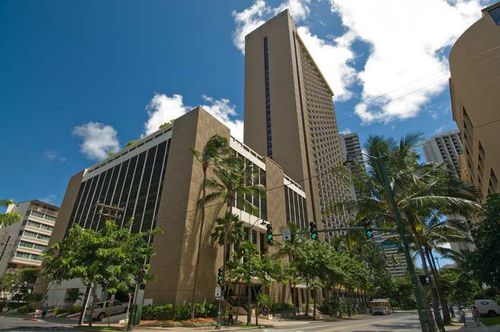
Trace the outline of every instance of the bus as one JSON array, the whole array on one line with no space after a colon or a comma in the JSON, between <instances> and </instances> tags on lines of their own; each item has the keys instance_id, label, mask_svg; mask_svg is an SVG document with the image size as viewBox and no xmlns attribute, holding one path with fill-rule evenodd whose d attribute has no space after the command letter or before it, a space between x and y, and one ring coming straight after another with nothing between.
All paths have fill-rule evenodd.
<instances>
[{"instance_id":1,"label":"bus","mask_svg":"<svg viewBox=\"0 0 500 332\"><path fill-rule=\"evenodd\" d=\"M374 315L380 314L381 315L386 315L391 313L391 307L390 303L388 299L373 299L370 304L371 314Z\"/></svg>"}]
</instances>

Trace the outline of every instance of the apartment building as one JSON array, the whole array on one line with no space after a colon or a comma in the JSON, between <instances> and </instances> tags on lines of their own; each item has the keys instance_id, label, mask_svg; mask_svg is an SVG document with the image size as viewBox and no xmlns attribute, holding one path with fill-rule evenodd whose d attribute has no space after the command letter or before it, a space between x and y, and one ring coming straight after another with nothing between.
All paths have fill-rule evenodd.
<instances>
[{"instance_id":1,"label":"apartment building","mask_svg":"<svg viewBox=\"0 0 500 332\"><path fill-rule=\"evenodd\" d=\"M309 221L317 222L319 228L327 227L332 228L346 225L350 215L346 212L333 215L330 208L332 203L352 197L350 182L342 179L331 170L343 164L343 158L332 98L333 92L298 34L293 20L286 9L247 35L245 39L245 90L244 139L245 143L260 154L272 159L281 166L286 173L303 187L308 197L307 216Z\"/></svg>"},{"instance_id":2,"label":"apartment building","mask_svg":"<svg viewBox=\"0 0 500 332\"><path fill-rule=\"evenodd\" d=\"M451 76L449 80L453 117L460 131L463 145L463 152L460 159L461 178L479 188L484 199L490 194L500 192L500 141L498 137L500 130L500 100L499 96L500 86L500 59L499 55L500 41L500 2L482 10L482 17L462 34L455 43L450 52L449 59Z\"/></svg>"},{"instance_id":3,"label":"apartment building","mask_svg":"<svg viewBox=\"0 0 500 332\"><path fill-rule=\"evenodd\" d=\"M462 145L459 131L451 131L444 133L438 134L432 137L425 142L424 141L423 148L424 154L427 162L432 162L440 164L444 164L455 177L459 178L461 173L460 170L460 156L462 153Z\"/></svg>"},{"instance_id":4,"label":"apartment building","mask_svg":"<svg viewBox=\"0 0 500 332\"><path fill-rule=\"evenodd\" d=\"M28 268L37 268L41 266L42 254L47 248L57 217L59 208L53 205L37 200L33 200L19 203L11 204L7 207L6 213L18 213L23 219L11 225L0 228L1 245L0 262L0 276L11 269Z\"/></svg>"},{"instance_id":5,"label":"apartment building","mask_svg":"<svg viewBox=\"0 0 500 332\"><path fill-rule=\"evenodd\" d=\"M229 129L201 108L197 108L178 118L170 127L161 129L125 148L113 156L77 173L70 179L50 244L61 241L69 228L77 224L85 228L98 229L104 221L97 204L101 203L122 208L124 213L116 220L122 227L133 216L132 232L144 231L157 227L164 231L151 239L155 254L151 259L151 273L155 276L155 280L148 282L142 295L147 303L181 303L191 301L194 283L200 231L202 236L200 263L198 267L196 301L213 300L217 270L222 264L222 248L209 239L215 220L225 211L223 202L207 206L205 228L200 230L200 218L198 206L202 180L202 169L191 151L191 146L200 151L211 136L219 134L227 138L234 153L244 161L249 172L248 183L263 185L267 191L267 196L256 196L244 198L258 208L258 213L247 211L240 196L235 200L234 211L246 227L247 238L252 240L261 252L273 252L276 248L267 246L264 223L271 223L276 232L293 221L305 227L307 222L306 195L300 184L285 175L281 167L270 158L261 156L247 146L230 136ZM76 287L73 280L58 286L49 286L49 304L56 304L63 299L68 289ZM285 301L286 291L280 287L273 287L269 294L278 301ZM245 296L245 286L238 286L232 296Z\"/></svg>"}]
</instances>

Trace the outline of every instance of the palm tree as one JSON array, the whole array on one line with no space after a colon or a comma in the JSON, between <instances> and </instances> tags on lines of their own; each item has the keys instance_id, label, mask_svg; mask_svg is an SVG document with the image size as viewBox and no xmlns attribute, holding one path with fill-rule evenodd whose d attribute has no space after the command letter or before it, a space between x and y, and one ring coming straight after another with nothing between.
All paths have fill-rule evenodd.
<instances>
[{"instance_id":1,"label":"palm tree","mask_svg":"<svg viewBox=\"0 0 500 332\"><path fill-rule=\"evenodd\" d=\"M218 134L211 137L204 146L201 152L192 147L191 150L194 156L201 166L203 175L201 189L201 198L198 205L201 207L201 217L198 242L197 245L196 263L194 276L192 296L192 319L195 315L195 299L197 286L198 268L200 263L201 251L201 246L203 235L203 230L206 218L205 215L206 203L205 199L206 195L206 189L207 173L209 168L221 160L228 152L228 144L226 138Z\"/></svg>"},{"instance_id":2,"label":"palm tree","mask_svg":"<svg viewBox=\"0 0 500 332\"><path fill-rule=\"evenodd\" d=\"M246 164L244 159L239 157L235 154L229 153L215 165L214 173L215 177L207 179L205 183L210 192L204 196L205 202L218 201L222 201L226 206L226 215L234 215L233 209L237 199L241 201L241 206L247 211L256 212L257 208L247 200L247 197L264 196L266 195L265 187L259 184L252 184L251 179L256 176L251 163ZM224 277L226 270L226 263L229 251L229 233L232 227L233 218L225 218L224 227L222 235L223 253L223 263L222 272ZM213 232L218 232L216 227Z\"/></svg>"},{"instance_id":3,"label":"palm tree","mask_svg":"<svg viewBox=\"0 0 500 332\"><path fill-rule=\"evenodd\" d=\"M420 139L420 135L407 135L397 143L393 140L375 136L369 138L367 148L370 155L374 157L383 158L391 184L397 208L401 213L407 233L420 253L424 269L427 269L423 240L420 236L421 220L433 210L437 210L447 213L451 211L467 214L476 211L479 206L474 200L471 189L443 174L443 169L430 164L420 165L415 148ZM370 195L361 199L358 205L359 211L357 215L357 220L373 220L379 223L383 222L387 225L393 224L391 212L386 193L383 186L384 182L382 171L374 160L370 159L369 164L368 176L361 184ZM438 307L437 297L434 290L431 295L434 308L436 322L441 331L445 329ZM429 324L428 328L434 331L434 324ZM427 310L428 318L432 317L431 310Z\"/></svg>"}]
</instances>

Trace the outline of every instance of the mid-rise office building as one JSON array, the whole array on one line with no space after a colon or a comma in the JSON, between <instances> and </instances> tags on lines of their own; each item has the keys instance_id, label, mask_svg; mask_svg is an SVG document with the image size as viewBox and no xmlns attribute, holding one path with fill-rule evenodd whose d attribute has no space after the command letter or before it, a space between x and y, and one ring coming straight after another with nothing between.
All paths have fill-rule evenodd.
<instances>
[{"instance_id":1,"label":"mid-rise office building","mask_svg":"<svg viewBox=\"0 0 500 332\"><path fill-rule=\"evenodd\" d=\"M463 152L460 165L462 179L477 186L480 190L484 200L489 194L500 192L500 142L498 133L500 132L500 59L498 51L500 47L500 2L482 10L483 16L460 36L450 51L449 59L451 76L449 81L452 104L453 117L460 131L463 145Z\"/></svg>"},{"instance_id":2,"label":"mid-rise office building","mask_svg":"<svg viewBox=\"0 0 500 332\"><path fill-rule=\"evenodd\" d=\"M56 220L58 212L58 207L38 200L33 200L19 203L11 204L7 207L6 213L16 213L21 216L21 220L11 225L0 228L0 236L2 240L0 258L0 276L10 269L29 268L37 268L41 266L43 253L47 248Z\"/></svg>"},{"instance_id":3,"label":"mid-rise office building","mask_svg":"<svg viewBox=\"0 0 500 332\"><path fill-rule=\"evenodd\" d=\"M444 164L455 177L459 178L461 173L460 170L460 156L462 153L462 147L460 134L457 130L436 135L427 140L423 145L423 149L425 157L428 162L432 162L440 164Z\"/></svg>"},{"instance_id":4,"label":"mid-rise office building","mask_svg":"<svg viewBox=\"0 0 500 332\"><path fill-rule=\"evenodd\" d=\"M151 259L151 272L156 278L146 284L144 295L145 303L182 303L191 301L194 284L198 247L201 254L198 267L196 300L213 300L217 270L222 264L222 248L212 241L210 236L215 221L225 210L225 203L219 202L207 205L205 229L200 230L200 216L198 202L201 194L202 172L201 166L194 157L191 147L201 151L210 137L218 133L227 138L234 153L244 161L249 172L247 183L264 185L268 195L244 198L258 208L258 213L248 211L243 203L243 197L237 197L233 210L246 227L247 239L251 239L260 251L274 252L274 247L268 247L265 238L266 229L262 222L269 222L277 232L291 222L296 222L305 227L307 221L306 210L306 195L301 186L282 172L282 168L271 159L260 155L242 143L231 137L229 129L201 108L197 108L175 120L172 126L161 129L125 148L113 156L77 173L70 179L57 221L51 244L61 241L69 229L77 224L85 228L98 229L105 219L99 212L99 203L124 209L117 221L122 227L132 217L133 221L130 230L134 232L149 230L157 227L164 231L151 239L155 254ZM57 287L50 286L48 299L50 304L62 303L67 291L78 286L72 280ZM270 295L278 301L285 301L285 290L276 287L270 289ZM232 294L234 298L246 296L246 288L238 285ZM201 230L202 242L197 241Z\"/></svg>"},{"instance_id":5,"label":"mid-rise office building","mask_svg":"<svg viewBox=\"0 0 500 332\"><path fill-rule=\"evenodd\" d=\"M332 98L333 92L297 32L294 22L287 9L246 36L245 41L245 90L244 139L245 143L260 154L269 157L283 167L287 174L302 185L308 198L307 215L309 221L316 221L319 227L335 227L344 226L349 218L348 212L331 215L331 204L352 197L349 181L344 181L331 170L342 165L343 159Z\"/></svg>"}]
</instances>

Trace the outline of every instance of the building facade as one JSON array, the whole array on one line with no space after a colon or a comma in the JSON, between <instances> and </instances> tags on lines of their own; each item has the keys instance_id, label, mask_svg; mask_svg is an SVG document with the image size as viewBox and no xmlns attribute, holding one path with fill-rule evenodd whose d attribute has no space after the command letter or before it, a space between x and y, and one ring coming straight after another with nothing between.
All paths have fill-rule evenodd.
<instances>
[{"instance_id":1,"label":"building facade","mask_svg":"<svg viewBox=\"0 0 500 332\"><path fill-rule=\"evenodd\" d=\"M349 133L345 134L339 134L343 144L341 145L345 159L345 160L349 161L348 166L350 170L353 177L360 172L366 172L364 163L360 141L357 133ZM353 185L354 194L357 199L361 198L361 193Z\"/></svg>"},{"instance_id":2,"label":"building facade","mask_svg":"<svg viewBox=\"0 0 500 332\"><path fill-rule=\"evenodd\" d=\"M462 145L459 131L451 131L445 133L439 134L432 137L423 144L423 150L427 162L432 162L440 164L444 164L455 177L460 178L460 156L462 153Z\"/></svg>"},{"instance_id":3,"label":"building facade","mask_svg":"<svg viewBox=\"0 0 500 332\"><path fill-rule=\"evenodd\" d=\"M463 153L460 159L461 176L463 180L473 184L479 188L484 200L489 194L500 192L500 141L498 137L500 130L500 59L499 55L500 41L500 2L482 10L484 16L464 32L452 47L449 58L451 76L449 80L453 117L460 131L463 145Z\"/></svg>"},{"instance_id":4,"label":"building facade","mask_svg":"<svg viewBox=\"0 0 500 332\"><path fill-rule=\"evenodd\" d=\"M59 208L53 205L37 200L23 202L9 205L6 211L8 213L16 213L21 216L21 220L11 225L0 228L0 236L2 239L0 258L0 276L11 269L30 268L37 268L41 266L43 253L47 248L57 217Z\"/></svg>"},{"instance_id":5,"label":"building facade","mask_svg":"<svg viewBox=\"0 0 500 332\"><path fill-rule=\"evenodd\" d=\"M202 169L191 151L191 146L200 151L212 135L219 134L227 138L233 151L245 164L249 172L247 183L263 185L268 193L264 196L238 197L232 210L245 225L247 238L252 240L261 252L273 252L275 248L266 246L264 222L271 223L276 232L292 221L305 226L307 218L305 193L299 184L284 174L282 168L271 159L261 156L245 145L230 136L229 129L201 108L197 108L175 120L171 127L161 129L103 161L74 175L69 182L54 232L51 244L62 240L70 227L77 224L85 228L99 229L104 220L99 213L98 203L123 208L123 213L116 221L123 227L132 218L131 231L136 232L159 228L164 232L151 239L155 254L151 259L151 272L156 279L147 283L143 296L146 303L182 303L191 302L195 276L198 280L195 300L213 300L217 269L222 266L222 249L209 238L215 221L225 210L225 204L221 202L206 205L206 226L201 230L198 203L201 193ZM50 286L49 291L49 303L55 305L64 298L65 289ZM285 301L286 291L274 286L270 295L278 301ZM236 287L231 295L235 299L245 296L245 287ZM246 210L243 199L259 208L257 213ZM201 254L198 271L195 275L198 248ZM66 287L75 288L73 282ZM200 231L202 240L198 247Z\"/></svg>"},{"instance_id":6,"label":"building facade","mask_svg":"<svg viewBox=\"0 0 500 332\"><path fill-rule=\"evenodd\" d=\"M352 198L352 194L349 181L342 180L331 170L344 163L332 99L333 93L298 34L294 23L287 9L246 36L245 41L245 90L244 139L245 143L260 154L269 157L283 167L284 171L304 188L308 198L307 214L308 220L317 222L319 228L326 227L330 228L344 226L350 217L347 212L333 215L329 212L332 203Z\"/></svg>"}]
</instances>

